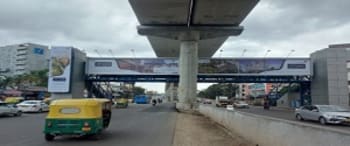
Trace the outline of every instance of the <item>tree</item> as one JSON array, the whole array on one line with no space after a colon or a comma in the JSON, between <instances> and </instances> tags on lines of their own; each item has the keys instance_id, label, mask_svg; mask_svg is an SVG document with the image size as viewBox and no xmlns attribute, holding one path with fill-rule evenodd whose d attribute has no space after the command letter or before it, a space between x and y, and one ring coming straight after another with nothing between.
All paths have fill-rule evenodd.
<instances>
[{"instance_id":1,"label":"tree","mask_svg":"<svg viewBox=\"0 0 350 146\"><path fill-rule=\"evenodd\" d=\"M30 74L34 77L31 79L34 79L36 86L38 86L47 87L48 85L48 69L44 69L46 70L32 71Z\"/></svg>"},{"instance_id":2,"label":"tree","mask_svg":"<svg viewBox=\"0 0 350 146\"><path fill-rule=\"evenodd\" d=\"M12 77L8 77L2 76L0 79L0 89L5 89L10 86L10 85L13 81L13 78Z\"/></svg>"},{"instance_id":3,"label":"tree","mask_svg":"<svg viewBox=\"0 0 350 146\"><path fill-rule=\"evenodd\" d=\"M5 77L1 79L0 80L0 88L5 88L9 87L13 89L18 89L29 85L32 86L36 86L47 87L48 83L48 69L44 69L44 70L35 71L31 71L31 72L13 76L11 77Z\"/></svg>"},{"instance_id":4,"label":"tree","mask_svg":"<svg viewBox=\"0 0 350 146\"><path fill-rule=\"evenodd\" d=\"M300 90L300 85L298 84L292 84L289 86L285 86L281 88L283 89L279 90L279 94L282 96L287 93L290 92L299 92Z\"/></svg>"},{"instance_id":5,"label":"tree","mask_svg":"<svg viewBox=\"0 0 350 146\"><path fill-rule=\"evenodd\" d=\"M218 96L221 96L234 97L238 88L238 85L229 83L224 83L226 84L214 84L210 86L206 89L202 91L201 90L198 94L199 97L206 98L215 99L217 95Z\"/></svg>"},{"instance_id":6,"label":"tree","mask_svg":"<svg viewBox=\"0 0 350 146\"><path fill-rule=\"evenodd\" d=\"M133 90L135 96L136 95L144 95L145 93L145 89L141 87L135 86Z\"/></svg>"}]
</instances>

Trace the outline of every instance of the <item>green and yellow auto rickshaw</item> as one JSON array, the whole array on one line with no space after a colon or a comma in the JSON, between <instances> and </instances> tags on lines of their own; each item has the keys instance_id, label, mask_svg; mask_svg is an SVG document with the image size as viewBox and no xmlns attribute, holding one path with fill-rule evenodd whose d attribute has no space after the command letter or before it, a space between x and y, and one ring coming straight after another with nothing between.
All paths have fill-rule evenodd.
<instances>
[{"instance_id":1,"label":"green and yellow auto rickshaw","mask_svg":"<svg viewBox=\"0 0 350 146\"><path fill-rule=\"evenodd\" d=\"M129 102L127 98L118 98L114 100L115 104L115 107L118 108L127 108L128 106L128 102Z\"/></svg>"},{"instance_id":2,"label":"green and yellow auto rickshaw","mask_svg":"<svg viewBox=\"0 0 350 146\"><path fill-rule=\"evenodd\" d=\"M104 129L108 127L111 117L111 104L110 100L104 99L88 98L83 99L65 99L57 100L53 101L50 105L50 110L46 118L44 132L46 141L52 141L57 136L67 135L80 136L92 136L100 134Z\"/></svg>"}]
</instances>

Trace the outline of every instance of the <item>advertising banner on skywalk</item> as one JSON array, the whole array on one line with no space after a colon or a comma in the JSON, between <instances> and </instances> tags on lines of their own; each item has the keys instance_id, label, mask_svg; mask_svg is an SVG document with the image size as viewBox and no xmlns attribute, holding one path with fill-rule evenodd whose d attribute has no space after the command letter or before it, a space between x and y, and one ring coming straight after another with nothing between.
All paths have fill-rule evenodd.
<instances>
[{"instance_id":1,"label":"advertising banner on skywalk","mask_svg":"<svg viewBox=\"0 0 350 146\"><path fill-rule=\"evenodd\" d=\"M264 59L254 58L237 58L239 59L231 58L226 58L222 59L214 58L210 59L208 58L204 58L198 60L198 74L201 75L273 75L277 76L278 75L282 76L287 75L311 75L311 68L310 59L306 58L292 58L288 59L278 58L268 58ZM179 71L179 63L178 59L174 58L123 58L111 59L89 58L87 65L87 74L104 75L174 75L178 75Z\"/></svg>"},{"instance_id":2,"label":"advertising banner on skywalk","mask_svg":"<svg viewBox=\"0 0 350 146\"><path fill-rule=\"evenodd\" d=\"M50 72L49 73L48 90L49 92L58 93L66 93L70 91L70 84L72 56L72 48L70 47L52 47L51 51L50 60L50 64L49 68Z\"/></svg>"}]
</instances>

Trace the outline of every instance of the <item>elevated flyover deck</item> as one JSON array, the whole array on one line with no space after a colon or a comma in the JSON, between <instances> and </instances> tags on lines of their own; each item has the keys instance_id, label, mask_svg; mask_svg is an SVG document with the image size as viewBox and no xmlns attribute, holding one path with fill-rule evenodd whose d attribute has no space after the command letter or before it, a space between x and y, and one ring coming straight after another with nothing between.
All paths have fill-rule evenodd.
<instances>
[{"instance_id":1,"label":"elevated flyover deck","mask_svg":"<svg viewBox=\"0 0 350 146\"><path fill-rule=\"evenodd\" d=\"M215 1L211 0L129 0L130 3L141 25L137 28L140 35L146 35L155 52L158 57L178 57L181 39L179 35L184 32L191 31L200 31L200 37L198 40L198 57L211 57L229 36L237 36L243 31L243 27L240 24L254 7L258 2L258 0L219 0Z\"/></svg>"}]
</instances>

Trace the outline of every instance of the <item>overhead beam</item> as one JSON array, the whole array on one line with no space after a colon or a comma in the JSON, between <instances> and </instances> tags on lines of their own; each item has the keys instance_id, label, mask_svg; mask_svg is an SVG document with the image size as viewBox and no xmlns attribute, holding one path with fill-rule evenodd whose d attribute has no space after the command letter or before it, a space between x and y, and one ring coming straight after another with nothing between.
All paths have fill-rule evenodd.
<instances>
[{"instance_id":1,"label":"overhead beam","mask_svg":"<svg viewBox=\"0 0 350 146\"><path fill-rule=\"evenodd\" d=\"M191 31L194 32L199 32L200 36L199 35L199 40L213 39L214 38L232 36L237 36L241 34L244 28L241 26L226 26L222 27L212 26L197 26L189 28L185 26L149 26L141 25L137 27L138 32L140 35L153 36L166 38L170 39L179 40L182 33Z\"/></svg>"}]
</instances>

